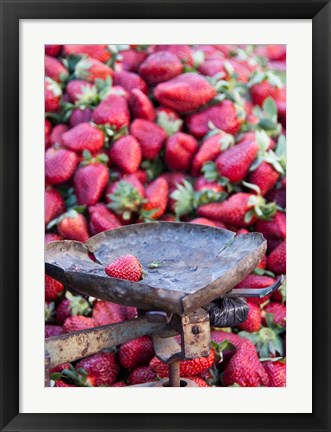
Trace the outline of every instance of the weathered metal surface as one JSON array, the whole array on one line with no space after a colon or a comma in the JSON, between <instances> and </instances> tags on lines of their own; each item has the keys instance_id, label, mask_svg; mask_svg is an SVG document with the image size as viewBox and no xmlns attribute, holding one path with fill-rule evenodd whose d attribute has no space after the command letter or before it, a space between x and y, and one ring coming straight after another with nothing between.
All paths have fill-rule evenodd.
<instances>
[{"instance_id":1,"label":"weathered metal surface","mask_svg":"<svg viewBox=\"0 0 331 432\"><path fill-rule=\"evenodd\" d=\"M209 314L203 309L199 309L188 316L181 317L181 341L183 358L188 359L193 359L196 357L208 357L210 350L210 325Z\"/></svg>"},{"instance_id":2,"label":"weathered metal surface","mask_svg":"<svg viewBox=\"0 0 331 432\"><path fill-rule=\"evenodd\" d=\"M169 378L165 378L158 381L148 383L133 385L129 387L170 387ZM188 378L181 378L180 381L180 387L199 387L195 382Z\"/></svg>"},{"instance_id":3,"label":"weathered metal surface","mask_svg":"<svg viewBox=\"0 0 331 432\"><path fill-rule=\"evenodd\" d=\"M257 297L261 298L273 293L274 292L281 286L284 280L284 276L280 275L275 282L275 283L265 288L238 288L232 289L228 294L227 292L227 297Z\"/></svg>"},{"instance_id":4,"label":"weathered metal surface","mask_svg":"<svg viewBox=\"0 0 331 432\"><path fill-rule=\"evenodd\" d=\"M152 336L154 348L156 356L162 361L166 363L170 362L177 358L178 359L182 359L182 350L180 345L174 337L162 338L156 334Z\"/></svg>"},{"instance_id":5,"label":"weathered metal surface","mask_svg":"<svg viewBox=\"0 0 331 432\"><path fill-rule=\"evenodd\" d=\"M217 228L187 223L154 222L152 223L131 225L101 233L89 239L86 245L76 242L67 241L47 243L45 253L46 273L59 280L71 291L122 304L135 306L147 310L163 310L180 314L190 313L214 299L223 295L248 275L256 266L266 250L266 242L261 234L251 233L235 237L233 232ZM129 253L136 255L142 264L147 276L141 281L136 283L109 277L104 272L105 265L119 256ZM93 252L98 262L93 262L88 256L88 252ZM161 262L158 267L148 265L156 261Z\"/></svg>"},{"instance_id":6,"label":"weathered metal surface","mask_svg":"<svg viewBox=\"0 0 331 432\"><path fill-rule=\"evenodd\" d=\"M179 387L181 386L180 379L180 362L178 361L173 361L173 362L169 364L169 381L170 387Z\"/></svg>"},{"instance_id":7,"label":"weathered metal surface","mask_svg":"<svg viewBox=\"0 0 331 432\"><path fill-rule=\"evenodd\" d=\"M165 331L170 335L177 334L173 331L169 332L166 326L162 323L152 323L147 321L146 317L141 317L135 319L113 324L66 334L45 339L45 349L48 353L50 357L50 368L63 363L74 361L93 354L103 349L112 347L126 342L144 335L150 335L156 333L161 333Z\"/></svg>"},{"instance_id":8,"label":"weathered metal surface","mask_svg":"<svg viewBox=\"0 0 331 432\"><path fill-rule=\"evenodd\" d=\"M45 355L45 387L50 387L50 356L48 352L46 350Z\"/></svg>"}]
</instances>

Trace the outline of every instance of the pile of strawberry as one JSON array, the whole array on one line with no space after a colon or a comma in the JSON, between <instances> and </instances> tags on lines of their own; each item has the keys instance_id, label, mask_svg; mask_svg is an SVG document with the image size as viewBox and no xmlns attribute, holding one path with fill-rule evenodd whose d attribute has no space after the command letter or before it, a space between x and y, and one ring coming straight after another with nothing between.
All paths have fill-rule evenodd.
<instances>
[{"instance_id":1,"label":"pile of strawberry","mask_svg":"<svg viewBox=\"0 0 331 432\"><path fill-rule=\"evenodd\" d=\"M151 46L123 45L47 45L45 53L45 242L67 239L85 242L88 238L103 231L142 221L184 221L233 230L239 235L253 231L261 232L268 241L267 253L258 266L239 286L259 288L271 285L277 275L286 273L286 156L286 92L285 88L286 48L280 45L246 46L224 45L157 45ZM193 377L200 386L285 386L285 338L286 316L285 284L278 291L269 298L249 300L250 310L247 320L237 328L213 331L213 350L208 358L189 361L181 363L181 376ZM122 345L114 351L102 352L70 365L62 365L51 372L56 386L76 386L125 385L153 381L168 374L168 368L155 358L151 339L144 337ZM69 294L60 283L45 276L46 322L46 337L126 320L136 316L136 309Z\"/></svg>"}]
</instances>

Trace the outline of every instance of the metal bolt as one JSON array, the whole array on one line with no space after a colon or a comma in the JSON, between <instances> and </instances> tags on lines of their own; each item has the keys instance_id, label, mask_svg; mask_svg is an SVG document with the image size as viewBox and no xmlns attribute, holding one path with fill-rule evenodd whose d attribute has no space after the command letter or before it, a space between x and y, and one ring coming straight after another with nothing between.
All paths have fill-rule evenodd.
<instances>
[{"instance_id":1,"label":"metal bolt","mask_svg":"<svg viewBox=\"0 0 331 432\"><path fill-rule=\"evenodd\" d=\"M197 327L196 325L192 327L192 332L195 336L196 335L200 333L200 329L198 325Z\"/></svg>"}]
</instances>

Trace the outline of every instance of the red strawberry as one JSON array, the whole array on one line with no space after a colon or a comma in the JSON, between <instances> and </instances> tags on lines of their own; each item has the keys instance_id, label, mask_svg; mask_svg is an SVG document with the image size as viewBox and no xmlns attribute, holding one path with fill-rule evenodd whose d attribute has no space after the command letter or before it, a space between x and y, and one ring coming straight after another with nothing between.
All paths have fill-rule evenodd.
<instances>
[{"instance_id":1,"label":"red strawberry","mask_svg":"<svg viewBox=\"0 0 331 432\"><path fill-rule=\"evenodd\" d=\"M116 382L109 387L126 387L127 385L126 383L122 381L117 381L119 382Z\"/></svg>"},{"instance_id":2,"label":"red strawberry","mask_svg":"<svg viewBox=\"0 0 331 432\"><path fill-rule=\"evenodd\" d=\"M65 204L61 196L56 190L52 189L47 189L45 192L45 225L46 225L52 220L56 218L62 214L65 210Z\"/></svg>"},{"instance_id":3,"label":"red strawberry","mask_svg":"<svg viewBox=\"0 0 331 432\"><path fill-rule=\"evenodd\" d=\"M114 214L107 208L105 204L101 203L97 203L96 205L89 207L89 216L90 214L89 225L91 234L94 235L107 230L118 228L122 226L120 222Z\"/></svg>"},{"instance_id":4,"label":"red strawberry","mask_svg":"<svg viewBox=\"0 0 331 432\"><path fill-rule=\"evenodd\" d=\"M284 240L281 244L274 249L270 254L267 261L267 268L276 274L286 274L286 240Z\"/></svg>"},{"instance_id":5,"label":"red strawberry","mask_svg":"<svg viewBox=\"0 0 331 432\"><path fill-rule=\"evenodd\" d=\"M56 380L54 386L57 387L76 387L75 385L67 383L66 381L62 380Z\"/></svg>"},{"instance_id":6,"label":"red strawberry","mask_svg":"<svg viewBox=\"0 0 331 432\"><path fill-rule=\"evenodd\" d=\"M48 301L54 301L58 299L63 293L64 291L64 286L58 281L47 275L45 275L45 300Z\"/></svg>"},{"instance_id":7,"label":"red strawberry","mask_svg":"<svg viewBox=\"0 0 331 432\"><path fill-rule=\"evenodd\" d=\"M280 361L267 361L263 363L263 365L269 377L269 387L286 387L286 364Z\"/></svg>"},{"instance_id":8,"label":"red strawberry","mask_svg":"<svg viewBox=\"0 0 331 432\"><path fill-rule=\"evenodd\" d=\"M167 207L168 199L168 195L169 189L167 181L163 178L158 178L147 186L145 192L145 196L147 201L143 207L142 215L146 214L146 216L153 219L157 219L164 214Z\"/></svg>"},{"instance_id":9,"label":"red strawberry","mask_svg":"<svg viewBox=\"0 0 331 432\"><path fill-rule=\"evenodd\" d=\"M231 148L221 153L218 157L216 161L217 170L221 176L228 178L230 182L239 182L243 180L246 176L251 165L257 156L259 149L257 142L255 140L250 142L245 142L238 144Z\"/></svg>"},{"instance_id":10,"label":"red strawberry","mask_svg":"<svg viewBox=\"0 0 331 432\"><path fill-rule=\"evenodd\" d=\"M265 288L274 284L275 280L271 277L263 275L260 275L250 274L238 284L235 288ZM270 298L270 295L262 298L256 297L250 298L249 301L259 305L263 303L269 298Z\"/></svg>"},{"instance_id":11,"label":"red strawberry","mask_svg":"<svg viewBox=\"0 0 331 432\"><path fill-rule=\"evenodd\" d=\"M277 211L272 220L268 221L258 220L255 226L256 231L261 232L267 240L272 239L286 239L286 215L282 212Z\"/></svg>"},{"instance_id":12,"label":"red strawberry","mask_svg":"<svg viewBox=\"0 0 331 432\"><path fill-rule=\"evenodd\" d=\"M223 379L225 385L230 386L234 384L237 384L243 387L251 387L268 386L269 382L268 376L262 364L259 360L255 347L252 342L247 339L234 334L220 331L211 331L211 339L216 342L220 343L227 340L236 348L236 352L233 354L225 368Z\"/></svg>"},{"instance_id":13,"label":"red strawberry","mask_svg":"<svg viewBox=\"0 0 331 432\"><path fill-rule=\"evenodd\" d=\"M70 81L69 81L66 87L66 91L69 97L69 101L73 103L79 102L83 102L87 103L93 101L96 97L96 90L95 86L91 83L85 80L79 80L75 79Z\"/></svg>"},{"instance_id":14,"label":"red strawberry","mask_svg":"<svg viewBox=\"0 0 331 432\"><path fill-rule=\"evenodd\" d=\"M248 301L249 309L249 311L247 319L238 325L240 329L245 331L252 332L258 331L261 327L261 323L262 319L261 316L261 311L259 306L252 302Z\"/></svg>"},{"instance_id":15,"label":"red strawberry","mask_svg":"<svg viewBox=\"0 0 331 432\"><path fill-rule=\"evenodd\" d=\"M118 354L118 358L121 365L122 366L129 369L134 369L140 366L145 366L149 364L154 355L154 349L152 339L148 336L143 336L138 338L134 339L123 344L120 348Z\"/></svg>"},{"instance_id":16,"label":"red strawberry","mask_svg":"<svg viewBox=\"0 0 331 432\"><path fill-rule=\"evenodd\" d=\"M45 119L45 130L44 128L45 134L45 147L48 148L50 144L49 139L51 133L52 127L52 126L51 122L47 119Z\"/></svg>"},{"instance_id":17,"label":"red strawberry","mask_svg":"<svg viewBox=\"0 0 331 432\"><path fill-rule=\"evenodd\" d=\"M62 47L62 45L45 45L45 54L49 56L55 57L59 55L61 51Z\"/></svg>"},{"instance_id":18,"label":"red strawberry","mask_svg":"<svg viewBox=\"0 0 331 432\"><path fill-rule=\"evenodd\" d=\"M85 204L89 206L96 204L100 199L107 185L109 180L109 176L108 169L103 163L98 163L97 160L84 166L81 166L76 172L73 179L74 183L75 193L77 197L77 201L80 206Z\"/></svg>"},{"instance_id":19,"label":"red strawberry","mask_svg":"<svg viewBox=\"0 0 331 432\"><path fill-rule=\"evenodd\" d=\"M93 305L92 317L96 322L98 326L106 325L110 324L124 321L135 318L137 314L137 310L133 307L125 306L106 301L96 301Z\"/></svg>"},{"instance_id":20,"label":"red strawberry","mask_svg":"<svg viewBox=\"0 0 331 432\"><path fill-rule=\"evenodd\" d=\"M202 111L189 115L186 119L186 124L189 131L194 136L199 138L204 136L209 130L210 121L217 128L229 134L236 135L238 132L244 119L237 111L237 109L233 102L226 100L225 101L204 109Z\"/></svg>"},{"instance_id":21,"label":"red strawberry","mask_svg":"<svg viewBox=\"0 0 331 432\"><path fill-rule=\"evenodd\" d=\"M54 81L48 77L46 78L45 79L45 111L48 112L57 112L59 108L60 104L60 100L62 95L62 91L59 85Z\"/></svg>"},{"instance_id":22,"label":"red strawberry","mask_svg":"<svg viewBox=\"0 0 331 432\"><path fill-rule=\"evenodd\" d=\"M131 281L136 282L140 280L142 275L142 268L140 263L137 257L127 254L129 255L122 256L116 259L106 266L105 271L108 276L117 278Z\"/></svg>"},{"instance_id":23,"label":"red strawberry","mask_svg":"<svg viewBox=\"0 0 331 432\"><path fill-rule=\"evenodd\" d=\"M266 315L268 314L272 314L273 316L273 323L285 328L286 326L286 306L280 303L276 302L271 302L265 306L262 315L262 319L264 324L266 324Z\"/></svg>"},{"instance_id":24,"label":"red strawberry","mask_svg":"<svg viewBox=\"0 0 331 432\"><path fill-rule=\"evenodd\" d=\"M266 195L267 192L273 188L280 176L279 172L277 172L273 166L267 162L263 161L256 169L249 174L248 178L248 182L257 185L259 188L262 196Z\"/></svg>"},{"instance_id":25,"label":"red strawberry","mask_svg":"<svg viewBox=\"0 0 331 432\"><path fill-rule=\"evenodd\" d=\"M214 161L221 153L222 147L225 143L225 138L230 136L221 131L220 132L211 136L206 138L201 145L198 151L195 155L192 162L192 175L196 176L200 173L201 169L206 162L210 161Z\"/></svg>"},{"instance_id":26,"label":"red strawberry","mask_svg":"<svg viewBox=\"0 0 331 432\"><path fill-rule=\"evenodd\" d=\"M141 384L156 381L156 377L157 377L156 373L148 366L141 366L131 371L128 377L128 383L131 385Z\"/></svg>"},{"instance_id":27,"label":"red strawberry","mask_svg":"<svg viewBox=\"0 0 331 432\"><path fill-rule=\"evenodd\" d=\"M79 124L82 123L87 123L91 121L93 112L91 109L87 108L82 109L81 107L74 109L73 110L70 116L69 121L70 127L73 128Z\"/></svg>"},{"instance_id":28,"label":"red strawberry","mask_svg":"<svg viewBox=\"0 0 331 432\"><path fill-rule=\"evenodd\" d=\"M115 382L120 371L120 368L116 360L114 352L106 352L102 351L98 353L85 358L81 360L77 363L75 367L78 372L80 368L84 369L87 374L85 385L92 386L109 386Z\"/></svg>"},{"instance_id":29,"label":"red strawberry","mask_svg":"<svg viewBox=\"0 0 331 432\"><path fill-rule=\"evenodd\" d=\"M198 149L198 144L196 140L190 135L180 132L179 132L169 137L166 143L165 157L165 161L169 169L182 171L186 171L190 169L191 163L194 156Z\"/></svg>"},{"instance_id":30,"label":"red strawberry","mask_svg":"<svg viewBox=\"0 0 331 432\"><path fill-rule=\"evenodd\" d=\"M210 387L203 378L202 378L198 376L193 376L189 378L191 380L195 382L198 386L199 387Z\"/></svg>"},{"instance_id":31,"label":"red strawberry","mask_svg":"<svg viewBox=\"0 0 331 432\"><path fill-rule=\"evenodd\" d=\"M159 154L165 140L167 136L165 132L161 127L154 123L141 119L135 119L130 126L130 134L136 138L139 141L142 153L143 158L150 160L155 159Z\"/></svg>"},{"instance_id":32,"label":"red strawberry","mask_svg":"<svg viewBox=\"0 0 331 432\"><path fill-rule=\"evenodd\" d=\"M114 76L113 77L114 81L114 85L123 87L129 94L134 89L138 89L147 94L148 88L144 80L137 74L132 72L126 71L122 70L124 71L118 71L114 72Z\"/></svg>"},{"instance_id":33,"label":"red strawberry","mask_svg":"<svg viewBox=\"0 0 331 432\"><path fill-rule=\"evenodd\" d=\"M154 90L154 96L160 103L170 108L182 113L194 110L202 106L211 100L216 95L216 91L206 79L197 73L187 73L178 76L166 82L159 84Z\"/></svg>"},{"instance_id":34,"label":"red strawberry","mask_svg":"<svg viewBox=\"0 0 331 432\"><path fill-rule=\"evenodd\" d=\"M45 338L47 338L61 335L63 333L63 329L62 326L47 324L45 326Z\"/></svg>"},{"instance_id":35,"label":"red strawberry","mask_svg":"<svg viewBox=\"0 0 331 432\"><path fill-rule=\"evenodd\" d=\"M104 144L105 135L101 130L89 123L81 123L76 126L63 134L62 137L62 142L64 146L73 151L78 152L82 152L83 150L87 150L91 152L96 152L102 148Z\"/></svg>"},{"instance_id":36,"label":"red strawberry","mask_svg":"<svg viewBox=\"0 0 331 432\"><path fill-rule=\"evenodd\" d=\"M255 222L257 216L253 215L250 221L245 220L245 214L254 207L249 202L251 195L247 193L243 193L239 192L232 195L226 201L222 202L211 203L200 206L197 210L198 215L204 217L219 221L232 226L241 227L249 226Z\"/></svg>"},{"instance_id":37,"label":"red strawberry","mask_svg":"<svg viewBox=\"0 0 331 432\"><path fill-rule=\"evenodd\" d=\"M266 268L267 261L267 257L265 254L264 256L261 260L259 264L258 263L257 268L264 269ZM238 232L237 233L238 235Z\"/></svg>"},{"instance_id":38,"label":"red strawberry","mask_svg":"<svg viewBox=\"0 0 331 432\"><path fill-rule=\"evenodd\" d=\"M82 316L84 315L75 315L77 316L73 316L69 317L65 320L63 325L64 333L76 332L77 331L84 330L96 327L96 323L93 318Z\"/></svg>"},{"instance_id":39,"label":"red strawberry","mask_svg":"<svg viewBox=\"0 0 331 432\"><path fill-rule=\"evenodd\" d=\"M46 151L45 158L45 178L47 183L52 184L59 184L65 182L71 178L74 173L79 162L77 155L73 152L65 149L58 149L51 147Z\"/></svg>"},{"instance_id":40,"label":"red strawberry","mask_svg":"<svg viewBox=\"0 0 331 432\"><path fill-rule=\"evenodd\" d=\"M154 107L150 99L141 90L137 89L133 89L130 96L129 103L133 118L139 118L147 120L153 122L156 116L155 112Z\"/></svg>"},{"instance_id":41,"label":"red strawberry","mask_svg":"<svg viewBox=\"0 0 331 432\"><path fill-rule=\"evenodd\" d=\"M194 185L194 190L196 191L200 191L209 190L215 192L220 192L224 191L224 187L219 183L216 181L210 181L204 177L200 176L196 178Z\"/></svg>"},{"instance_id":42,"label":"red strawberry","mask_svg":"<svg viewBox=\"0 0 331 432\"><path fill-rule=\"evenodd\" d=\"M58 224L57 228L59 233L66 239L71 240L75 240L85 242L89 239L90 236L88 230L87 222L85 217L81 214L75 211L71 211L65 214L62 220Z\"/></svg>"},{"instance_id":43,"label":"red strawberry","mask_svg":"<svg viewBox=\"0 0 331 432\"><path fill-rule=\"evenodd\" d=\"M68 44L63 46L63 52L64 56L75 55L86 55L95 59L103 63L107 62L111 57L111 53L109 49L108 50L108 45L94 45L90 44L86 45L74 44L72 45Z\"/></svg>"},{"instance_id":44,"label":"red strawberry","mask_svg":"<svg viewBox=\"0 0 331 432\"><path fill-rule=\"evenodd\" d=\"M51 145L60 144L62 143L62 136L69 128L67 125L63 124L57 124L52 130L49 137L49 142Z\"/></svg>"},{"instance_id":45,"label":"red strawberry","mask_svg":"<svg viewBox=\"0 0 331 432\"><path fill-rule=\"evenodd\" d=\"M187 377L198 376L204 371L210 368L214 363L216 357L214 349L212 349L208 357L197 357L191 360L180 361L180 377ZM169 377L169 366L165 363L160 360L155 356L151 361L149 366L155 371L160 378Z\"/></svg>"},{"instance_id":46,"label":"red strawberry","mask_svg":"<svg viewBox=\"0 0 331 432\"><path fill-rule=\"evenodd\" d=\"M130 223L134 213L138 211L143 201L144 193L144 188L140 181L133 175L123 176L123 180L112 183L110 183L106 191L106 202L109 202L108 207L110 208L119 216L122 223Z\"/></svg>"},{"instance_id":47,"label":"red strawberry","mask_svg":"<svg viewBox=\"0 0 331 432\"><path fill-rule=\"evenodd\" d=\"M198 71L203 75L209 76L212 77L217 74L218 77L222 77L224 78L226 77L226 73L224 69L224 59L218 57L218 58L214 57L210 57L205 59L202 64L198 67Z\"/></svg>"},{"instance_id":48,"label":"red strawberry","mask_svg":"<svg viewBox=\"0 0 331 432\"><path fill-rule=\"evenodd\" d=\"M264 101L267 97L271 97L276 100L277 96L278 96L279 88L270 83L268 80L265 80L252 86L250 90L251 97L254 104L262 106L262 105Z\"/></svg>"},{"instance_id":49,"label":"red strawberry","mask_svg":"<svg viewBox=\"0 0 331 432\"><path fill-rule=\"evenodd\" d=\"M91 57L87 57L82 59L75 65L75 76L79 79L87 80L93 82L97 79L105 80L109 77L112 77L113 73L112 69L108 66L98 60Z\"/></svg>"},{"instance_id":50,"label":"red strawberry","mask_svg":"<svg viewBox=\"0 0 331 432\"><path fill-rule=\"evenodd\" d=\"M275 187L266 195L266 199L269 201L272 201L279 205L280 207L285 208L286 208L286 189L280 188L282 189L279 189Z\"/></svg>"},{"instance_id":51,"label":"red strawberry","mask_svg":"<svg viewBox=\"0 0 331 432\"><path fill-rule=\"evenodd\" d=\"M62 238L59 234L55 233L46 233L45 236L45 244L50 242L53 241L61 241L62 239Z\"/></svg>"},{"instance_id":52,"label":"red strawberry","mask_svg":"<svg viewBox=\"0 0 331 432\"><path fill-rule=\"evenodd\" d=\"M147 58L140 66L139 71L142 77L150 86L154 86L158 84L171 79L182 73L183 67L181 62L176 55L166 51L162 51L149 55Z\"/></svg>"},{"instance_id":53,"label":"red strawberry","mask_svg":"<svg viewBox=\"0 0 331 432\"><path fill-rule=\"evenodd\" d=\"M125 173L133 173L137 170L140 165L142 158L142 154L139 142L132 136L128 135L121 138L114 142L111 147L109 154L110 162L115 164L118 167Z\"/></svg>"},{"instance_id":54,"label":"red strawberry","mask_svg":"<svg viewBox=\"0 0 331 432\"><path fill-rule=\"evenodd\" d=\"M111 94L105 98L95 109L92 116L92 121L98 124L108 124L118 129L129 124L130 120L130 116L126 99L124 97L117 94Z\"/></svg>"},{"instance_id":55,"label":"red strawberry","mask_svg":"<svg viewBox=\"0 0 331 432\"><path fill-rule=\"evenodd\" d=\"M57 307L56 312L56 323L62 326L66 319L72 316L81 315L87 315L90 311L90 306L87 300L80 296L75 296L68 292L66 292L66 298L61 301Z\"/></svg>"},{"instance_id":56,"label":"red strawberry","mask_svg":"<svg viewBox=\"0 0 331 432\"><path fill-rule=\"evenodd\" d=\"M66 362L68 363L64 363L56 366L50 369L50 373L53 374L53 373L62 372L64 370L69 370L70 368L70 363Z\"/></svg>"},{"instance_id":57,"label":"red strawberry","mask_svg":"<svg viewBox=\"0 0 331 432\"><path fill-rule=\"evenodd\" d=\"M179 59L185 63L190 66L193 66L193 60L192 51L189 45L181 44L177 44L175 45L156 45L155 47L155 51L158 52L166 51L176 55Z\"/></svg>"},{"instance_id":58,"label":"red strawberry","mask_svg":"<svg viewBox=\"0 0 331 432\"><path fill-rule=\"evenodd\" d=\"M66 81L69 77L69 75L68 71L64 65L57 59L53 57L46 55L45 56L45 76L49 77L53 80L58 82L62 82Z\"/></svg>"},{"instance_id":59,"label":"red strawberry","mask_svg":"<svg viewBox=\"0 0 331 432\"><path fill-rule=\"evenodd\" d=\"M126 50L122 50L121 53L121 64L123 69L128 71L135 72L137 71L140 65L145 59L147 55L148 54L141 50L140 51L132 49L128 49Z\"/></svg>"},{"instance_id":60,"label":"red strawberry","mask_svg":"<svg viewBox=\"0 0 331 432\"><path fill-rule=\"evenodd\" d=\"M217 226L216 223L208 219L204 218L195 218L190 221L190 223L192 223L204 225L215 227Z\"/></svg>"}]
</instances>

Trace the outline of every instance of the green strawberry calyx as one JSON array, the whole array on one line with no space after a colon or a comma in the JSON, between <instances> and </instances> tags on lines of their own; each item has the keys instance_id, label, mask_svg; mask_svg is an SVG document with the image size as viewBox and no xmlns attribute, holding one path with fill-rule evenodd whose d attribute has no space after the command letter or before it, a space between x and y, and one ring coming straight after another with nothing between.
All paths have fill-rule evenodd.
<instances>
[{"instance_id":1,"label":"green strawberry calyx","mask_svg":"<svg viewBox=\"0 0 331 432\"><path fill-rule=\"evenodd\" d=\"M164 129L168 136L169 137L180 131L181 128L183 124L183 120L181 119L176 119L170 114L165 113L167 112L162 111L158 113L157 118L157 124Z\"/></svg>"},{"instance_id":2,"label":"green strawberry calyx","mask_svg":"<svg viewBox=\"0 0 331 432\"><path fill-rule=\"evenodd\" d=\"M246 213L244 219L246 223L250 223L255 215L258 219L270 221L276 213L277 209L277 206L275 202L266 202L265 198L261 194L260 188L256 185L243 181L242 185L256 192L256 195L251 195L247 202L247 206L249 209Z\"/></svg>"},{"instance_id":3,"label":"green strawberry calyx","mask_svg":"<svg viewBox=\"0 0 331 432\"><path fill-rule=\"evenodd\" d=\"M77 315L87 315L91 312L91 308L89 302L81 296L77 295L78 296L75 296L67 290L65 296L70 302L70 306L71 314L72 316Z\"/></svg>"},{"instance_id":4,"label":"green strawberry calyx","mask_svg":"<svg viewBox=\"0 0 331 432\"><path fill-rule=\"evenodd\" d=\"M111 194L108 195L108 197L111 201L107 206L117 214L123 217L123 219L128 220L131 218L132 214L138 212L142 204L146 202L146 201L140 194L137 188L130 183L124 180L122 180L117 182L116 190Z\"/></svg>"},{"instance_id":5,"label":"green strawberry calyx","mask_svg":"<svg viewBox=\"0 0 331 432\"><path fill-rule=\"evenodd\" d=\"M83 160L80 165L81 166L86 166L90 164L95 164L100 163L104 165L107 165L109 158L105 153L98 154L97 156L93 157L89 150L84 149L82 153L83 159Z\"/></svg>"}]
</instances>

